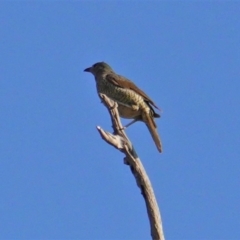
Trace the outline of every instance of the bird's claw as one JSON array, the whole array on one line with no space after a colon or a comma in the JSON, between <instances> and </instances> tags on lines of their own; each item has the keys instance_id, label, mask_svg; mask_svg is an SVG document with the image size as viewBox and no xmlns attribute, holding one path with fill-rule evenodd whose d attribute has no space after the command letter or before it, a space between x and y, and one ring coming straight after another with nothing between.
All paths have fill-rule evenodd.
<instances>
[{"instance_id":1,"label":"bird's claw","mask_svg":"<svg viewBox=\"0 0 240 240\"><path fill-rule=\"evenodd\" d=\"M120 128L121 131L123 131L128 127L122 126L124 127Z\"/></svg>"}]
</instances>

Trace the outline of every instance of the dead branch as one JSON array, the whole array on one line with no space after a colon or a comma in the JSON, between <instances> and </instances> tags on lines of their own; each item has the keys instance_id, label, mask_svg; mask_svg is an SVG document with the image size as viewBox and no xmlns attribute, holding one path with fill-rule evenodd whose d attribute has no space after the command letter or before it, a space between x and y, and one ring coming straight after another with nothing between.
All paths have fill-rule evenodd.
<instances>
[{"instance_id":1,"label":"dead branch","mask_svg":"<svg viewBox=\"0 0 240 240\"><path fill-rule=\"evenodd\" d=\"M100 94L100 97L107 108L111 117L112 125L114 132L113 134L105 131L100 127L98 125L97 129L104 140L111 145L125 154L124 163L130 166L131 171L135 177L137 185L140 189L146 204L151 230L151 235L153 240L164 240L164 235L163 231L162 222L159 209L154 193L151 183L143 166L132 144L128 138L125 132L121 123L117 108L117 103L108 98L106 95Z\"/></svg>"}]
</instances>

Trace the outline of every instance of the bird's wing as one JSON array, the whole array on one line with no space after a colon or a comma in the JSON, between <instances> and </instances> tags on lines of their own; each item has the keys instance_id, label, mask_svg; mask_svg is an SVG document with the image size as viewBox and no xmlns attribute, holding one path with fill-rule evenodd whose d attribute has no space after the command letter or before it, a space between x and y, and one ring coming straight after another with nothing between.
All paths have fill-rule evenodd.
<instances>
[{"instance_id":1,"label":"bird's wing","mask_svg":"<svg viewBox=\"0 0 240 240\"><path fill-rule=\"evenodd\" d=\"M153 105L153 106L161 111L161 109L157 107L155 103L140 89L131 81L124 77L123 76L112 73L110 73L106 75L106 80L115 85L116 86L127 89L130 89L134 91L143 97L145 101L146 101Z\"/></svg>"}]
</instances>

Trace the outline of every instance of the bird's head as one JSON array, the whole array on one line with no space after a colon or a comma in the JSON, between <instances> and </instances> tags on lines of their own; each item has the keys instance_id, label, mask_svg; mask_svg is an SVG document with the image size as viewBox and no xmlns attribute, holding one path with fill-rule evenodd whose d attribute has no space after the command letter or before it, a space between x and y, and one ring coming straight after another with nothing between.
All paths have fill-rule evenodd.
<instances>
[{"instance_id":1,"label":"bird's head","mask_svg":"<svg viewBox=\"0 0 240 240\"><path fill-rule=\"evenodd\" d=\"M112 71L112 69L107 63L103 62L98 62L96 63L90 67L83 70L86 72L89 72L93 74L95 77L98 73L102 73L106 71Z\"/></svg>"}]
</instances>

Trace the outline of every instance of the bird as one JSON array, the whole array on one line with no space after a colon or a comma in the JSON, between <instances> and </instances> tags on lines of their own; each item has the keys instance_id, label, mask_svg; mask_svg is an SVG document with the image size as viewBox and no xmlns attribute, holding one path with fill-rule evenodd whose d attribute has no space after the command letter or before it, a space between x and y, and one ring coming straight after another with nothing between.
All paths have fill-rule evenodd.
<instances>
[{"instance_id":1,"label":"bird","mask_svg":"<svg viewBox=\"0 0 240 240\"><path fill-rule=\"evenodd\" d=\"M159 135L157 131L157 126L153 118L158 118L161 116L155 112L154 108L160 110L154 102L150 98L150 97L139 88L130 80L114 72L114 70L105 62L98 62L89 67L83 70L93 74L95 78L97 90L98 94L104 94L111 99L118 103L118 110L120 117L128 119L134 119L124 127L127 127L137 121L141 121L145 123L159 152L162 153L162 144Z\"/></svg>"}]
</instances>

